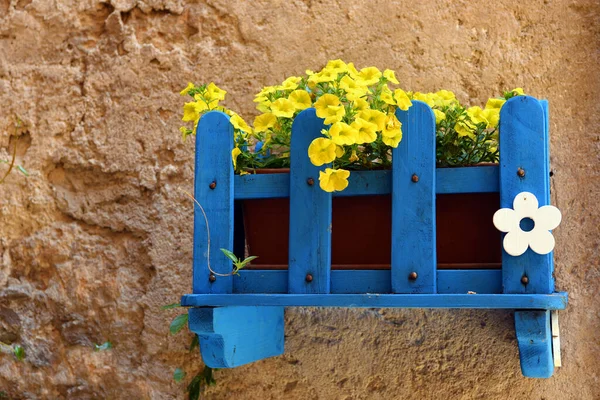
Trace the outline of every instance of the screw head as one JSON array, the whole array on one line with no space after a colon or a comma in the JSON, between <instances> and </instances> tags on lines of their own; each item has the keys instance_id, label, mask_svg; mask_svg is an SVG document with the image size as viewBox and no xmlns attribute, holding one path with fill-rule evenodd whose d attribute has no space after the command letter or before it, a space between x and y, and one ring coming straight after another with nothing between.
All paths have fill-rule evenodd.
<instances>
[{"instance_id":1,"label":"screw head","mask_svg":"<svg viewBox=\"0 0 600 400\"><path fill-rule=\"evenodd\" d=\"M310 186L314 185L314 179L312 178L308 178L307 180L307 184Z\"/></svg>"},{"instance_id":2,"label":"screw head","mask_svg":"<svg viewBox=\"0 0 600 400\"><path fill-rule=\"evenodd\" d=\"M527 276L525 275L523 275L521 279L521 283L525 285L527 285L529 282L529 280Z\"/></svg>"},{"instance_id":3,"label":"screw head","mask_svg":"<svg viewBox=\"0 0 600 400\"><path fill-rule=\"evenodd\" d=\"M209 276L209 280L212 284L213 283L216 281L216 277L215 275L211 273Z\"/></svg>"},{"instance_id":4,"label":"screw head","mask_svg":"<svg viewBox=\"0 0 600 400\"><path fill-rule=\"evenodd\" d=\"M309 283L313 281L313 276L311 274L307 274L305 278L305 280L308 284Z\"/></svg>"},{"instance_id":5,"label":"screw head","mask_svg":"<svg viewBox=\"0 0 600 400\"><path fill-rule=\"evenodd\" d=\"M519 167L517 171L517 175L522 178L525 176L525 170Z\"/></svg>"},{"instance_id":6,"label":"screw head","mask_svg":"<svg viewBox=\"0 0 600 400\"><path fill-rule=\"evenodd\" d=\"M417 174L413 174L411 178L412 182L417 183L419 180L419 178Z\"/></svg>"},{"instance_id":7,"label":"screw head","mask_svg":"<svg viewBox=\"0 0 600 400\"><path fill-rule=\"evenodd\" d=\"M409 280L412 280L413 281L417 279L418 275L415 271L411 272L408 276Z\"/></svg>"},{"instance_id":8,"label":"screw head","mask_svg":"<svg viewBox=\"0 0 600 400\"><path fill-rule=\"evenodd\" d=\"M210 183L209 186L210 189L215 189L216 187L216 181L214 181Z\"/></svg>"}]
</instances>

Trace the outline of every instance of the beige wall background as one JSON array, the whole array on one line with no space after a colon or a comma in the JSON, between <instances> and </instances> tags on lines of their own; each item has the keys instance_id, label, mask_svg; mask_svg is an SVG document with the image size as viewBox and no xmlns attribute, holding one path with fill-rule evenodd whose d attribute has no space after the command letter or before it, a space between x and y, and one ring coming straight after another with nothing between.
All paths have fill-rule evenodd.
<instances>
[{"instance_id":1,"label":"beige wall background","mask_svg":"<svg viewBox=\"0 0 600 400\"><path fill-rule=\"evenodd\" d=\"M569 308L561 314L563 367L549 380L532 380L521 377L512 313L503 311L292 309L286 310L286 354L232 370L216 371L217 385L205 391L206 398L221 399L600 399L600 297L598 196L600 192L599 77L600 7L597 1L378 1L288 0L284 1L180 0L0 0L0 158L6 158L18 135L18 161L31 173L27 179L14 172L0 188L0 340L22 344L28 357L18 364L10 355L0 355L0 391L16 399L181 399L185 384L172 381L173 370L181 365L190 377L202 367L200 356L187 354L188 332L170 338L167 325L178 311L161 311L159 306L178 301L180 295L191 291L192 205L177 189L191 190L193 183L193 140L183 144L178 130L183 100L178 93L188 81L216 83L228 91L227 104L250 119L256 114L251 98L262 86L279 82L286 76L321 67L328 59L341 58L359 65L394 69L405 90L433 91L443 88L454 91L463 103L480 104L505 89L521 86L531 95L549 100L551 110L552 200L563 212L563 223L556 231L556 289L570 292ZM112 351L93 352L93 343L113 342Z\"/></svg>"}]
</instances>

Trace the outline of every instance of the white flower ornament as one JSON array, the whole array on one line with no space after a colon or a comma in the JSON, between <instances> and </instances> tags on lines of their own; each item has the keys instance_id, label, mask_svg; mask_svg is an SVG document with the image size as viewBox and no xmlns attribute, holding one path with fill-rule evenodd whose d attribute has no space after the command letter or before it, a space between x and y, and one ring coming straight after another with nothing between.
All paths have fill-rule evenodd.
<instances>
[{"instance_id":1,"label":"white flower ornament","mask_svg":"<svg viewBox=\"0 0 600 400\"><path fill-rule=\"evenodd\" d=\"M543 255L549 253L554 249L555 243L554 237L550 231L556 228L560 224L562 216L560 210L553 206L549 205L538 208L539 204L536 196L528 192L521 192L514 198L513 205L514 210L509 208L503 208L497 211L493 217L493 222L495 226L499 231L508 233L504 236L503 246L505 251L512 256L519 256L525 253L528 247L532 249L535 253ZM529 231L525 231L521 228L520 223L524 218L530 218L533 222L533 228Z\"/></svg>"}]
</instances>

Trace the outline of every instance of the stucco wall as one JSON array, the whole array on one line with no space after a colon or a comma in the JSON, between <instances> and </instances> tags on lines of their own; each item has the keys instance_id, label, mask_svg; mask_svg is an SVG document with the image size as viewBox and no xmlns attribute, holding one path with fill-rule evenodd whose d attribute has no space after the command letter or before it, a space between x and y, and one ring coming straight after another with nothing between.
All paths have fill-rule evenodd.
<instances>
[{"instance_id":1,"label":"stucco wall","mask_svg":"<svg viewBox=\"0 0 600 400\"><path fill-rule=\"evenodd\" d=\"M72 398L151 399L183 398L183 385L172 382L173 369L181 365L191 374L202 366L198 355L187 356L188 333L170 338L167 326L176 311L160 311L160 305L175 302L190 290L193 206L176 188L192 189L193 181L193 141L183 144L178 131L182 99L177 92L188 82L215 82L229 92L227 104L249 118L255 115L251 96L262 87L339 57L363 66L394 69L405 90L452 89L463 102L479 104L504 89L522 86L529 94L549 100L551 109L552 200L563 212L564 221L556 232L556 289L570 291L570 306L561 315L563 366L550 380L532 380L521 377L511 313L498 311L343 310L289 309L286 313L286 354L236 369L216 371L217 385L206 392L208 398L278 399L509 398L532 399L600 399L599 244L600 143L598 118L600 7L597 1L533 1L501 0L492 2L398 1L345 2L325 0L248 1L208 0L185 4L180 0L0 0L0 158L8 158L9 136L20 134L18 161L31 173L28 179L13 173L0 188L0 340L22 343L28 356L20 364L7 355L0 355L0 391L15 398ZM92 345L109 339L115 346L111 351L93 352Z\"/></svg>"}]
</instances>

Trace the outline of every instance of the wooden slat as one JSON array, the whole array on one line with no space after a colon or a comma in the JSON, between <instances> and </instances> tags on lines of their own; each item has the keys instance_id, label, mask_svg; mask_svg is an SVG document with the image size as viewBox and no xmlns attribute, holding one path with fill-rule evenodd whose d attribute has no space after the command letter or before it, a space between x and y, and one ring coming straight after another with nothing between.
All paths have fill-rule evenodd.
<instances>
[{"instance_id":1,"label":"wooden slat","mask_svg":"<svg viewBox=\"0 0 600 400\"><path fill-rule=\"evenodd\" d=\"M489 309L539 309L544 310L565 309L567 302L567 293L555 293L553 294L413 294L202 294L186 295L182 297L182 305L196 307L235 306L255 305L260 306L299 306L322 307L358 307L375 308L379 307L406 308L466 308Z\"/></svg>"},{"instance_id":2,"label":"wooden slat","mask_svg":"<svg viewBox=\"0 0 600 400\"><path fill-rule=\"evenodd\" d=\"M537 197L540 207L549 204L548 138L546 130L547 123L543 108L539 101L532 97L526 96L517 96L507 101L501 110L500 127L501 134L500 139L500 200L502 208L513 208L513 201L516 195L522 192L531 192ZM503 251L502 259L503 285L505 293L552 293L554 289L552 274L552 253L545 255L539 255L528 249L523 255L516 257L510 255ZM520 167L526 174L522 177L516 173ZM522 283L522 276L527 276L528 280L527 284Z\"/></svg>"},{"instance_id":3,"label":"wooden slat","mask_svg":"<svg viewBox=\"0 0 600 400\"><path fill-rule=\"evenodd\" d=\"M551 307L542 307L546 310L536 311L519 311L515 312L515 326L518 344L522 372L525 377L536 378L548 378L552 376L554 369L554 364L552 354L552 339L550 323L550 311ZM532 295L535 296L544 296L542 295Z\"/></svg>"},{"instance_id":4,"label":"wooden slat","mask_svg":"<svg viewBox=\"0 0 600 400\"><path fill-rule=\"evenodd\" d=\"M438 270L437 275L437 283L438 293L445 294L466 294L470 291L480 294L495 294L502 293L501 280L501 270ZM331 274L331 293L338 294L382 293L383 294L391 294L391 274L389 270L333 270ZM234 293L252 293L259 294L288 293L288 274L286 270L242 270L239 277L234 277Z\"/></svg>"},{"instance_id":5,"label":"wooden slat","mask_svg":"<svg viewBox=\"0 0 600 400\"><path fill-rule=\"evenodd\" d=\"M435 118L431 108L422 102L416 100L408 111L397 110L396 114L402 125L403 137L399 145L392 153L392 252L391 257L392 289L393 293L436 293L436 251L435 174L436 170L435 143ZM411 274L416 274L416 279L410 278Z\"/></svg>"},{"instance_id":6,"label":"wooden slat","mask_svg":"<svg viewBox=\"0 0 600 400\"><path fill-rule=\"evenodd\" d=\"M203 116L198 125L196 135L195 183L194 196L204 209L208 220L210 232L210 264L212 269L219 273L226 274L232 271L232 264L219 249L223 248L233 250L233 231L234 211L233 178L234 174L231 157L231 151L233 147L233 129L226 114L216 111L211 111ZM200 209L194 204L193 288L193 293L232 293L232 276L218 277L214 283L209 281L210 272L208 268L208 233L205 220ZM212 190L210 186L214 181L215 186Z\"/></svg>"},{"instance_id":7,"label":"wooden slat","mask_svg":"<svg viewBox=\"0 0 600 400\"><path fill-rule=\"evenodd\" d=\"M464 167L460 168L436 168L436 194L465 193L494 193L499 191L499 169L497 165L489 166ZM289 197L289 173L279 173L275 174L252 174L240 176L236 175L234 179L235 191L235 199L282 198ZM334 193L333 197L391 194L391 171L352 171L348 188L341 192Z\"/></svg>"},{"instance_id":8,"label":"wooden slat","mask_svg":"<svg viewBox=\"0 0 600 400\"><path fill-rule=\"evenodd\" d=\"M317 167L312 164L308 157L308 148L313 139L322 136L321 130L325 128L323 120L317 117L315 109L311 108L300 113L293 122L290 154L291 158L290 189L289 262L288 287L289 293L330 293L331 231L332 201L331 193L324 192L319 186L319 171L324 169L328 166Z\"/></svg>"}]
</instances>

